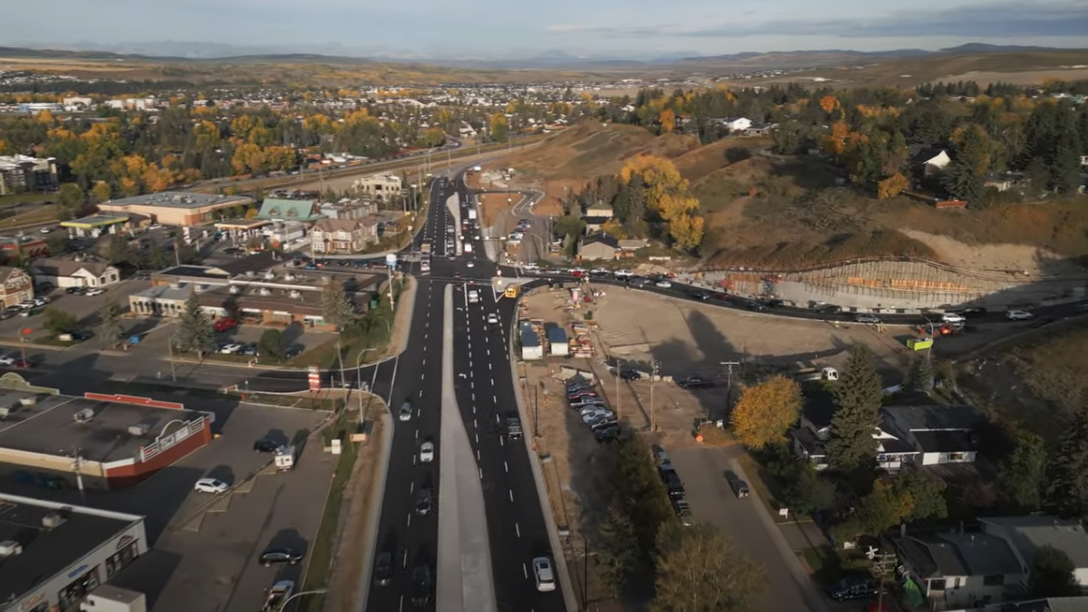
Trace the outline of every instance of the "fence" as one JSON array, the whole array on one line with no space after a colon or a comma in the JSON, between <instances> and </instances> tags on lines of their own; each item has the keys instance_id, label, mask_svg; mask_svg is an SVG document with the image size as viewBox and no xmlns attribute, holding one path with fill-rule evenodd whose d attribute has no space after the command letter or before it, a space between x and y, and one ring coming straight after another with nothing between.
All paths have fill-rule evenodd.
<instances>
[{"instance_id":1,"label":"fence","mask_svg":"<svg viewBox=\"0 0 1088 612\"><path fill-rule=\"evenodd\" d=\"M183 427L170 434L164 435L160 435L152 444L140 448L140 462L146 462L162 452L170 448L191 436L200 432L204 429L207 418L206 416L201 416L195 420L185 423Z\"/></svg>"}]
</instances>

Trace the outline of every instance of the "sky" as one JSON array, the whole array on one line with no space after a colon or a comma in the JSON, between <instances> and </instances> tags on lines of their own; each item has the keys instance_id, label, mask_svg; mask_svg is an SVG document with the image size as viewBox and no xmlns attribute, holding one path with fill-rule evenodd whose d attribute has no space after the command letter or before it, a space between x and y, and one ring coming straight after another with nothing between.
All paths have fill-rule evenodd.
<instances>
[{"instance_id":1,"label":"sky","mask_svg":"<svg viewBox=\"0 0 1088 612\"><path fill-rule=\"evenodd\" d=\"M712 55L749 51L937 49L970 42L1088 48L1088 1L918 0L893 4L876 0L672 0L551 0L542 3L519 0L383 0L181 0L50 0L46 11L40 3L17 1L5 3L0 45L144 51L149 48L183 48L175 43L205 43L204 55L221 52L317 52L329 54L507 58L560 52L571 55L621 57Z\"/></svg>"}]
</instances>

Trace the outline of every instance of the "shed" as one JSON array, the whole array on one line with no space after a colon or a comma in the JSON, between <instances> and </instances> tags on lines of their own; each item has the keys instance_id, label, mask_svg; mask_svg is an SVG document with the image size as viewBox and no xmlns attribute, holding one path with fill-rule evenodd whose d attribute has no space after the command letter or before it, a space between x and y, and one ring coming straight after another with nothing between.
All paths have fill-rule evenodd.
<instances>
[{"instance_id":1,"label":"shed","mask_svg":"<svg viewBox=\"0 0 1088 612\"><path fill-rule=\"evenodd\" d=\"M527 360L543 359L543 349L539 337L529 322L523 322L520 327L520 332L522 351L522 359Z\"/></svg>"},{"instance_id":2,"label":"shed","mask_svg":"<svg viewBox=\"0 0 1088 612\"><path fill-rule=\"evenodd\" d=\"M564 328L555 323L545 323L545 329L546 335L549 345L549 354L553 356L569 356L569 345L567 335Z\"/></svg>"}]
</instances>

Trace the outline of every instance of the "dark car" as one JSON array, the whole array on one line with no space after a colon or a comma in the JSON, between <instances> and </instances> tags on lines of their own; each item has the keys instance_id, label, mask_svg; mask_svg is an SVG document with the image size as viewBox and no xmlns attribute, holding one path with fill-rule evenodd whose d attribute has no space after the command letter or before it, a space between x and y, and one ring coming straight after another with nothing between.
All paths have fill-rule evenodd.
<instances>
[{"instance_id":1,"label":"dark car","mask_svg":"<svg viewBox=\"0 0 1088 612\"><path fill-rule=\"evenodd\" d=\"M414 607L422 607L430 603L432 595L432 577L430 567L426 565L415 566L412 573L411 596L411 602Z\"/></svg>"},{"instance_id":2,"label":"dark car","mask_svg":"<svg viewBox=\"0 0 1088 612\"><path fill-rule=\"evenodd\" d=\"M744 480L740 479L738 475L731 470L724 473L727 481L737 498L745 498L749 496L750 491L748 485Z\"/></svg>"},{"instance_id":3,"label":"dark car","mask_svg":"<svg viewBox=\"0 0 1088 612\"><path fill-rule=\"evenodd\" d=\"M288 548L268 548L260 555L260 562L266 567L276 564L287 564L294 565L302 560L303 555Z\"/></svg>"},{"instance_id":4,"label":"dark car","mask_svg":"<svg viewBox=\"0 0 1088 612\"><path fill-rule=\"evenodd\" d=\"M677 381L676 384L682 388L689 389L714 387L714 382L700 377L688 377Z\"/></svg>"},{"instance_id":5,"label":"dark car","mask_svg":"<svg viewBox=\"0 0 1088 612\"><path fill-rule=\"evenodd\" d=\"M65 288L65 294L73 295L78 294L83 294L85 291L84 287L80 286L74 286Z\"/></svg>"},{"instance_id":6,"label":"dark car","mask_svg":"<svg viewBox=\"0 0 1088 612\"><path fill-rule=\"evenodd\" d=\"M878 594L878 590L871 580L863 577L848 577L826 587L825 591L831 599L840 602L848 600L869 598L874 597Z\"/></svg>"},{"instance_id":7,"label":"dark car","mask_svg":"<svg viewBox=\"0 0 1088 612\"><path fill-rule=\"evenodd\" d=\"M510 439L521 439L523 436L523 429L519 418L514 417L506 418L506 423L507 437Z\"/></svg>"},{"instance_id":8,"label":"dark car","mask_svg":"<svg viewBox=\"0 0 1088 612\"><path fill-rule=\"evenodd\" d=\"M268 438L262 438L255 441L253 445L254 450L261 453L269 453L274 452L281 446L277 442Z\"/></svg>"},{"instance_id":9,"label":"dark car","mask_svg":"<svg viewBox=\"0 0 1088 612\"><path fill-rule=\"evenodd\" d=\"M642 377L641 373L636 370L628 369L621 372L620 376L623 380L628 381L640 380Z\"/></svg>"},{"instance_id":10,"label":"dark car","mask_svg":"<svg viewBox=\"0 0 1088 612\"><path fill-rule=\"evenodd\" d=\"M760 312L764 311L768 308L764 303L757 301L749 301L744 305L750 310Z\"/></svg>"},{"instance_id":11,"label":"dark car","mask_svg":"<svg viewBox=\"0 0 1088 612\"><path fill-rule=\"evenodd\" d=\"M420 515L427 515L431 513L433 509L433 495L432 490L428 487L421 487L419 491L416 506L416 513Z\"/></svg>"},{"instance_id":12,"label":"dark car","mask_svg":"<svg viewBox=\"0 0 1088 612\"><path fill-rule=\"evenodd\" d=\"M965 317L975 317L984 315L988 313L987 308L983 307L966 307L959 311L958 313Z\"/></svg>"},{"instance_id":13,"label":"dark car","mask_svg":"<svg viewBox=\"0 0 1088 612\"><path fill-rule=\"evenodd\" d=\"M94 333L90 331L76 331L69 334L73 341L82 342L91 339L94 335Z\"/></svg>"},{"instance_id":14,"label":"dark car","mask_svg":"<svg viewBox=\"0 0 1088 612\"><path fill-rule=\"evenodd\" d=\"M594 434L596 440L601 443L614 441L619 438L621 431L618 425L615 424L604 429L595 431Z\"/></svg>"},{"instance_id":15,"label":"dark car","mask_svg":"<svg viewBox=\"0 0 1088 612\"><path fill-rule=\"evenodd\" d=\"M393 566L392 553L388 552L382 552L377 556L375 564L374 580L376 585L383 586L389 585L393 574Z\"/></svg>"},{"instance_id":16,"label":"dark car","mask_svg":"<svg viewBox=\"0 0 1088 612\"><path fill-rule=\"evenodd\" d=\"M675 471L671 469L664 470L660 470L662 479L666 486L670 499L679 499L687 497L683 482Z\"/></svg>"},{"instance_id":17,"label":"dark car","mask_svg":"<svg viewBox=\"0 0 1088 612\"><path fill-rule=\"evenodd\" d=\"M695 299L703 301L708 301L711 295L704 291L695 291L690 295Z\"/></svg>"}]
</instances>

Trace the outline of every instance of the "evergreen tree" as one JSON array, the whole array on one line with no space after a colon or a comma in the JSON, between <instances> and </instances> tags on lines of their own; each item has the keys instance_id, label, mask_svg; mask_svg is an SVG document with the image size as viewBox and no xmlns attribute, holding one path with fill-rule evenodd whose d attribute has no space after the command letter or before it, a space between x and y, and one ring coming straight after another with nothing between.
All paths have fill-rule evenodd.
<instances>
[{"instance_id":1,"label":"evergreen tree","mask_svg":"<svg viewBox=\"0 0 1088 612\"><path fill-rule=\"evenodd\" d=\"M832 466L850 470L861 467L874 461L877 444L873 436L879 424L879 413L882 397L881 381L873 367L871 354L865 347L856 346L852 350L848 361L835 390L837 409L832 419L830 437L827 446L828 458Z\"/></svg>"},{"instance_id":2,"label":"evergreen tree","mask_svg":"<svg viewBox=\"0 0 1088 612\"><path fill-rule=\"evenodd\" d=\"M201 307L196 293L192 292L186 300L177 331L171 339L175 348L182 352L195 352L201 357L215 349L216 343L213 329L208 316Z\"/></svg>"},{"instance_id":3,"label":"evergreen tree","mask_svg":"<svg viewBox=\"0 0 1088 612\"><path fill-rule=\"evenodd\" d=\"M343 285L334 278L330 278L322 295L322 306L324 319L329 323L336 326L337 330L342 330L355 319L355 311L345 292Z\"/></svg>"},{"instance_id":4,"label":"evergreen tree","mask_svg":"<svg viewBox=\"0 0 1088 612\"><path fill-rule=\"evenodd\" d=\"M1041 491L1045 476L1047 456L1043 439L1031 432L1021 431L1017 433L1014 450L999 466L999 471L995 484L995 490L999 501L1008 511L1022 514L1039 510L1041 506Z\"/></svg>"},{"instance_id":5,"label":"evergreen tree","mask_svg":"<svg viewBox=\"0 0 1088 612\"><path fill-rule=\"evenodd\" d=\"M97 334L101 343L104 348L109 348L117 344L122 331L121 318L122 310L111 298L99 309L98 314L99 323L97 327Z\"/></svg>"},{"instance_id":6,"label":"evergreen tree","mask_svg":"<svg viewBox=\"0 0 1088 612\"><path fill-rule=\"evenodd\" d=\"M1083 516L1088 509L1088 408L1081 407L1073 416L1061 438L1057 451L1052 457L1047 469L1048 480L1047 495L1049 504L1062 516L1078 517Z\"/></svg>"},{"instance_id":7,"label":"evergreen tree","mask_svg":"<svg viewBox=\"0 0 1088 612\"><path fill-rule=\"evenodd\" d=\"M934 372L930 354L923 357L919 357L913 360L908 371L904 384L905 389L928 394L932 390L934 382Z\"/></svg>"},{"instance_id":8,"label":"evergreen tree","mask_svg":"<svg viewBox=\"0 0 1088 612\"><path fill-rule=\"evenodd\" d=\"M1029 590L1034 597L1047 598L1068 597L1077 595L1081 592L1074 573L1076 566L1067 553L1050 545L1043 545L1036 550L1035 557L1029 576Z\"/></svg>"},{"instance_id":9,"label":"evergreen tree","mask_svg":"<svg viewBox=\"0 0 1088 612\"><path fill-rule=\"evenodd\" d=\"M599 568L605 581L617 597L621 595L628 583L628 579L638 563L638 540L634 525L620 504L614 503L609 508L609 516L600 529L601 542L598 551Z\"/></svg>"}]
</instances>

